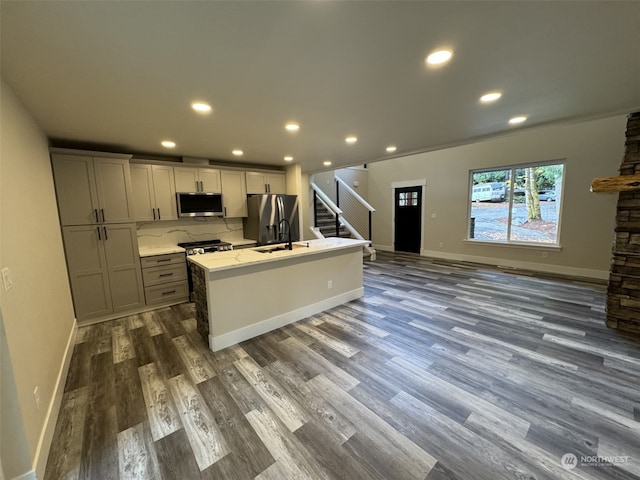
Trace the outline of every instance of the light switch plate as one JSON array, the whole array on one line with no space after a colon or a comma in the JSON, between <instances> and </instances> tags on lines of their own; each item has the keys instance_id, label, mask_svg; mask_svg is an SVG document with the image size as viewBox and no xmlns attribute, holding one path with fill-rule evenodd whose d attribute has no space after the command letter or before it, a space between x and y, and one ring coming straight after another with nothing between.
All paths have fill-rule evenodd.
<instances>
[{"instance_id":1,"label":"light switch plate","mask_svg":"<svg viewBox=\"0 0 640 480\"><path fill-rule=\"evenodd\" d=\"M2 279L5 291L8 292L13 286L13 284L10 275L9 269L8 267L4 267L1 271Z\"/></svg>"}]
</instances>

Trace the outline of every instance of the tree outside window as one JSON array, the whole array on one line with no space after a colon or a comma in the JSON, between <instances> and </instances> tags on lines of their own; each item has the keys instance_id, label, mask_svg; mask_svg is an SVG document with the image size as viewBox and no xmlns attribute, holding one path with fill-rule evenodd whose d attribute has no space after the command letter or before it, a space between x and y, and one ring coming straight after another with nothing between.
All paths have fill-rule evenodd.
<instances>
[{"instance_id":1,"label":"tree outside window","mask_svg":"<svg viewBox=\"0 0 640 480\"><path fill-rule=\"evenodd\" d=\"M480 241L540 244L559 244L559 215L562 196L562 188L564 173L564 163L546 164L508 167L492 170L478 170L470 172L470 209L469 238Z\"/></svg>"}]
</instances>

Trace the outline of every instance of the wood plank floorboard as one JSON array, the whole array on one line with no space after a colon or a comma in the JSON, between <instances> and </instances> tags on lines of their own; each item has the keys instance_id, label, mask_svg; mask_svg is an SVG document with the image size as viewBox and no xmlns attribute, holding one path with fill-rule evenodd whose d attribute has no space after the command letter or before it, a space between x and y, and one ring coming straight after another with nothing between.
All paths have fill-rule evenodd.
<instances>
[{"instance_id":1,"label":"wood plank floorboard","mask_svg":"<svg viewBox=\"0 0 640 480\"><path fill-rule=\"evenodd\" d=\"M124 479L321 480L565 480L640 480L640 336L608 329L605 325L605 286L600 283L381 251L376 261L364 263L365 297L213 354L197 332L192 302L79 328L45 474L45 480ZM577 455L577 466L567 470L560 460L567 453Z\"/></svg>"}]
</instances>

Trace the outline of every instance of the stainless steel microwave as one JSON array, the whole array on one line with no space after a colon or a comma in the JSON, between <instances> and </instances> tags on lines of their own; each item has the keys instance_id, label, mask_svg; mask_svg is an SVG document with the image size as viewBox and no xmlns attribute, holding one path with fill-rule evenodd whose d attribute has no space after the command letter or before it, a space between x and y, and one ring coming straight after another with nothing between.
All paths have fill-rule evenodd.
<instances>
[{"instance_id":1,"label":"stainless steel microwave","mask_svg":"<svg viewBox=\"0 0 640 480\"><path fill-rule=\"evenodd\" d=\"M196 217L219 216L223 216L224 213L221 194L197 192L176 192L178 217Z\"/></svg>"}]
</instances>

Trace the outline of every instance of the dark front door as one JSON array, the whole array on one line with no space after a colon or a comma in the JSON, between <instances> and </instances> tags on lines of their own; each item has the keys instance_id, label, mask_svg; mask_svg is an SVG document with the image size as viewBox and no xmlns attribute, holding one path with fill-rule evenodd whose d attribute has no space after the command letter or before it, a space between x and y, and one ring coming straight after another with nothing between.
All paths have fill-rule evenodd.
<instances>
[{"instance_id":1,"label":"dark front door","mask_svg":"<svg viewBox=\"0 0 640 480\"><path fill-rule=\"evenodd\" d=\"M422 208L421 204L422 190L422 186L411 187L395 188L395 243L394 247L396 251L420 253L421 237L421 224Z\"/></svg>"}]
</instances>

